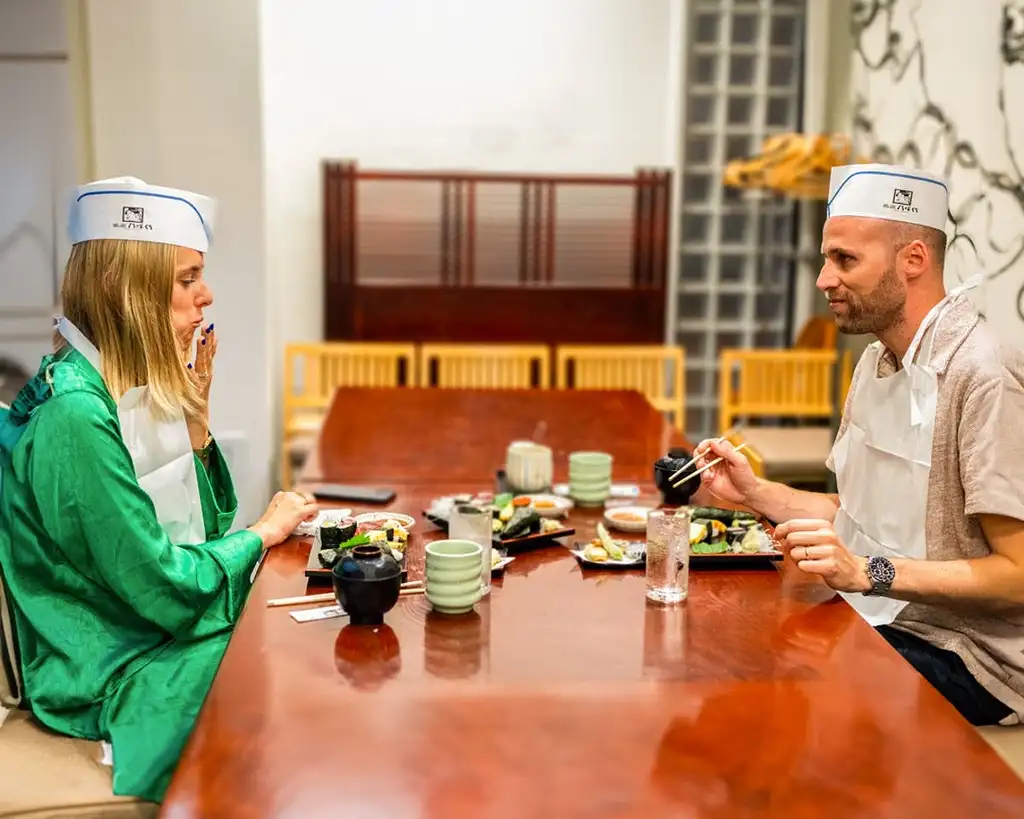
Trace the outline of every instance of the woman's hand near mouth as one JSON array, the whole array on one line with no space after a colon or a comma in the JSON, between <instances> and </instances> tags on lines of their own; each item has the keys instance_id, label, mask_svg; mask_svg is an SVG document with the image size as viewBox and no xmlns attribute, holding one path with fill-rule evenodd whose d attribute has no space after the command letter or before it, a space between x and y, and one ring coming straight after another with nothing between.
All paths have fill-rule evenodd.
<instances>
[{"instance_id":1,"label":"woman's hand near mouth","mask_svg":"<svg viewBox=\"0 0 1024 819\"><path fill-rule=\"evenodd\" d=\"M214 324L211 324L201 330L201 338L196 348L195 361L188 364L189 374L198 388L202 403L202 411L196 414L187 415L186 420L190 439L193 450L200 450L206 447L209 436L209 398L213 375L213 364L217 346Z\"/></svg>"}]
</instances>

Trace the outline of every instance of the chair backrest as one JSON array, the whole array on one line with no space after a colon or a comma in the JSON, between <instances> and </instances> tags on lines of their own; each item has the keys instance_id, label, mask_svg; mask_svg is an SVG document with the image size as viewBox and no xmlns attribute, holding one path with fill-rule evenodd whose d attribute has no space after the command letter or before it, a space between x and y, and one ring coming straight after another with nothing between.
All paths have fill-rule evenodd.
<instances>
[{"instance_id":1,"label":"chair backrest","mask_svg":"<svg viewBox=\"0 0 1024 819\"><path fill-rule=\"evenodd\" d=\"M17 363L7 358L0 357L0 405L8 405L15 399L21 389L30 379L29 373Z\"/></svg>"},{"instance_id":2,"label":"chair backrest","mask_svg":"<svg viewBox=\"0 0 1024 819\"><path fill-rule=\"evenodd\" d=\"M15 708L20 704L22 691L19 660L13 618L8 604L7 593L2 571L0 571L0 708ZM9 404L0 400L0 410L10 410ZM0 472L0 487L4 476Z\"/></svg>"},{"instance_id":3,"label":"chair backrest","mask_svg":"<svg viewBox=\"0 0 1024 819\"><path fill-rule=\"evenodd\" d=\"M841 412L845 408L846 400L852 383L853 371L853 358L850 350L845 350L842 355L840 372L839 407Z\"/></svg>"},{"instance_id":4,"label":"chair backrest","mask_svg":"<svg viewBox=\"0 0 1024 819\"><path fill-rule=\"evenodd\" d=\"M420 348L419 382L422 387L485 389L544 389L550 387L550 349L545 345L422 344Z\"/></svg>"},{"instance_id":5,"label":"chair backrest","mask_svg":"<svg viewBox=\"0 0 1024 819\"><path fill-rule=\"evenodd\" d=\"M415 345L398 343L366 343L327 342L323 343L295 343L286 345L284 373L284 419L285 435L296 430L298 417L304 414L318 416L328 405L335 390L340 387L392 387L415 384Z\"/></svg>"},{"instance_id":6,"label":"chair backrest","mask_svg":"<svg viewBox=\"0 0 1024 819\"><path fill-rule=\"evenodd\" d=\"M684 401L685 391L685 356L682 347L659 345L561 345L556 350L556 375L558 388L611 390L632 389L641 392L655 408L667 414L677 429L682 429L685 417Z\"/></svg>"},{"instance_id":7,"label":"chair backrest","mask_svg":"<svg viewBox=\"0 0 1024 819\"><path fill-rule=\"evenodd\" d=\"M17 708L22 700L22 685L14 622L9 607L5 585L0 572L0 708Z\"/></svg>"},{"instance_id":8,"label":"chair backrest","mask_svg":"<svg viewBox=\"0 0 1024 819\"><path fill-rule=\"evenodd\" d=\"M747 460L750 464L752 470L757 477L766 477L766 472L764 460L760 453L753 446L749 446L749 442L741 430L731 429L723 430L728 433L725 437L734 447L738 447L742 445L747 444L741 453Z\"/></svg>"},{"instance_id":9,"label":"chair backrest","mask_svg":"<svg viewBox=\"0 0 1024 819\"><path fill-rule=\"evenodd\" d=\"M745 350L731 349L722 351L719 361L719 424L721 430L728 430L739 417L762 417L833 418L835 406L835 386L836 350Z\"/></svg>"},{"instance_id":10,"label":"chair backrest","mask_svg":"<svg viewBox=\"0 0 1024 819\"><path fill-rule=\"evenodd\" d=\"M837 327L834 319L830 317L817 316L809 319L801 330L794 345L794 349L811 349L828 350L835 349L837 344Z\"/></svg>"}]
</instances>

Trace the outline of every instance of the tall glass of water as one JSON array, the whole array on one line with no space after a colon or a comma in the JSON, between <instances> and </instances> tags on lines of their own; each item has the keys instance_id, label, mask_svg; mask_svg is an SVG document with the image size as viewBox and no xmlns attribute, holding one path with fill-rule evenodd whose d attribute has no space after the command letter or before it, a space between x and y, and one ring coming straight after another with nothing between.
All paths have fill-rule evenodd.
<instances>
[{"instance_id":1,"label":"tall glass of water","mask_svg":"<svg viewBox=\"0 0 1024 819\"><path fill-rule=\"evenodd\" d=\"M688 589L690 513L689 508L681 508L672 514L661 510L654 510L648 513L646 535L646 597L654 601L669 604L682 602L686 599Z\"/></svg>"},{"instance_id":2,"label":"tall glass of water","mask_svg":"<svg viewBox=\"0 0 1024 819\"><path fill-rule=\"evenodd\" d=\"M482 548L481 586L484 596L491 591L492 534L493 516L490 512L468 504L459 504L452 511L449 523L449 538L456 540L465 540L479 544Z\"/></svg>"}]
</instances>

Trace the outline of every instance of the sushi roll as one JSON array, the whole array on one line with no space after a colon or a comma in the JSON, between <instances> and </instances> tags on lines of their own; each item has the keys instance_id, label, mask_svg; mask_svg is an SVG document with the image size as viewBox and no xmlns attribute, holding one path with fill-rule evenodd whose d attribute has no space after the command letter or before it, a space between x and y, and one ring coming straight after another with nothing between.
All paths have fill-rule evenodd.
<instances>
[{"instance_id":1,"label":"sushi roll","mask_svg":"<svg viewBox=\"0 0 1024 819\"><path fill-rule=\"evenodd\" d=\"M342 533L337 521L327 520L322 523L319 528L320 545L323 550L334 550L343 542Z\"/></svg>"}]
</instances>

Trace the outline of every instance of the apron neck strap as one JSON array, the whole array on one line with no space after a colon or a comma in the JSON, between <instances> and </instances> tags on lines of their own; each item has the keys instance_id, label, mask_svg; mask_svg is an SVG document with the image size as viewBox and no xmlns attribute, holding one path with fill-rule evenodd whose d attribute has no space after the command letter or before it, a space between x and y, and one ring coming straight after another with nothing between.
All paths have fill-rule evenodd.
<instances>
[{"instance_id":1,"label":"apron neck strap","mask_svg":"<svg viewBox=\"0 0 1024 819\"><path fill-rule=\"evenodd\" d=\"M100 365L100 353L94 344L69 320L64 316L58 316L55 320L55 326L60 335L94 367L97 372L101 372Z\"/></svg>"},{"instance_id":2,"label":"apron neck strap","mask_svg":"<svg viewBox=\"0 0 1024 819\"><path fill-rule=\"evenodd\" d=\"M983 278L980 274L976 274L952 290L928 312L918 328L907 350L902 362L904 369L914 362L919 350L924 351L927 356L928 350L924 350L924 338L930 326L937 323L949 308L962 297L969 290L979 285Z\"/></svg>"}]
</instances>

